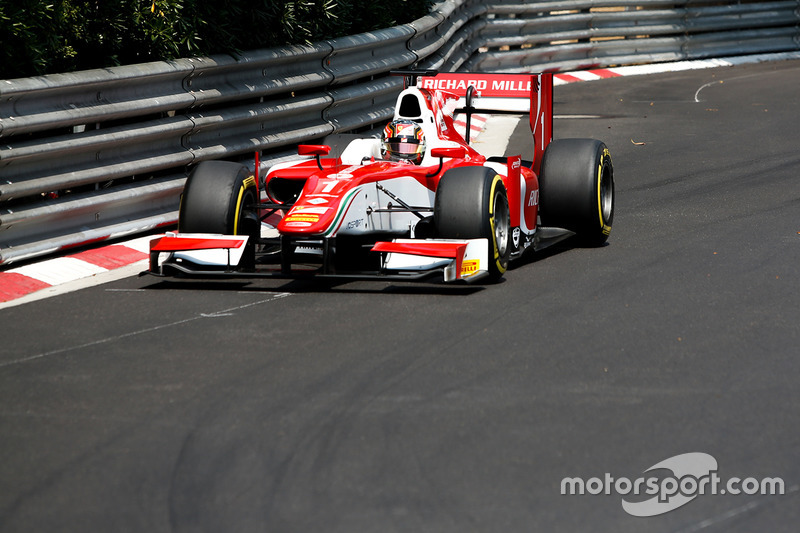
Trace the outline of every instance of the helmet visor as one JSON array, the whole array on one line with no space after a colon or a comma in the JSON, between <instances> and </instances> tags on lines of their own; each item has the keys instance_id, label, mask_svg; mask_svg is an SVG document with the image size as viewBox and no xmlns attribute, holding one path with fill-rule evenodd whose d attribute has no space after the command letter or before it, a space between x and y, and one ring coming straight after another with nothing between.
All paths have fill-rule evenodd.
<instances>
[{"instance_id":1,"label":"helmet visor","mask_svg":"<svg viewBox=\"0 0 800 533\"><path fill-rule=\"evenodd\" d=\"M422 146L418 143L405 139L391 138L386 144L387 150L395 154L404 155L414 155L422 152Z\"/></svg>"}]
</instances>

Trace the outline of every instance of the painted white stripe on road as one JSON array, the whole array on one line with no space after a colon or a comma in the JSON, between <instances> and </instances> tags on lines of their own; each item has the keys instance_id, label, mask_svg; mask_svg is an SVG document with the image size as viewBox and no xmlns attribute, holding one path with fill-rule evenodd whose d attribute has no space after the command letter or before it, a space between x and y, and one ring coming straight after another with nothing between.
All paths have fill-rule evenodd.
<instances>
[{"instance_id":1,"label":"painted white stripe on road","mask_svg":"<svg viewBox=\"0 0 800 533\"><path fill-rule=\"evenodd\" d=\"M149 246L151 241L161 235L149 235L147 236L138 238L122 243L124 246L135 250L145 254L149 254L150 252Z\"/></svg>"},{"instance_id":2,"label":"painted white stripe on road","mask_svg":"<svg viewBox=\"0 0 800 533\"><path fill-rule=\"evenodd\" d=\"M601 76L591 71L577 71L573 72L569 72L569 75L579 79L583 81L592 81L597 80L603 78Z\"/></svg>"},{"instance_id":3,"label":"painted white stripe on road","mask_svg":"<svg viewBox=\"0 0 800 533\"><path fill-rule=\"evenodd\" d=\"M103 338L78 345L64 347L49 351L22 357L14 360L0 362L0 367L4 367L41 359L50 356L104 344L147 333L192 322L203 318L233 315L234 312L255 306L276 301L291 296L291 293L273 293L270 297L253 302L244 304L212 313L204 313L180 320L110 337Z\"/></svg>"},{"instance_id":4,"label":"painted white stripe on road","mask_svg":"<svg viewBox=\"0 0 800 533\"><path fill-rule=\"evenodd\" d=\"M72 257L63 257L45 261L41 263L28 265L9 270L9 272L14 272L37 280L50 285L56 285L76 280L97 274L107 272L107 269Z\"/></svg>"}]
</instances>

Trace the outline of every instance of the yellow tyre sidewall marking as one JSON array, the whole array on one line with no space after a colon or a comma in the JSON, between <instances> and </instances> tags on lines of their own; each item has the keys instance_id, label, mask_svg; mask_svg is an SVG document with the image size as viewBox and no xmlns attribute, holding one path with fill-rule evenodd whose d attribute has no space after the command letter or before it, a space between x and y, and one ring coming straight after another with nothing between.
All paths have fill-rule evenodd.
<instances>
[{"instance_id":1,"label":"yellow tyre sidewall marking","mask_svg":"<svg viewBox=\"0 0 800 533\"><path fill-rule=\"evenodd\" d=\"M234 214L233 234L238 236L238 228L241 211L242 202L244 195L248 188L255 187L256 184L254 176L248 176L243 182L239 190L237 198L236 207Z\"/></svg>"},{"instance_id":2,"label":"yellow tyre sidewall marking","mask_svg":"<svg viewBox=\"0 0 800 533\"><path fill-rule=\"evenodd\" d=\"M601 187L604 164L607 157L610 161L610 154L608 149L604 148L598 168L597 175L597 202L599 219L598 218L602 232L606 235L610 234L611 226L606 224L603 212L603 207L601 195Z\"/></svg>"},{"instance_id":3,"label":"yellow tyre sidewall marking","mask_svg":"<svg viewBox=\"0 0 800 533\"><path fill-rule=\"evenodd\" d=\"M492 242L494 250L494 261L500 274L504 273L506 269L501 263L498 244L496 238L495 228L494 207L495 192L497 188L498 183L502 183L502 180L499 175L495 175L491 186L489 211L490 217L490 226L492 237Z\"/></svg>"}]
</instances>

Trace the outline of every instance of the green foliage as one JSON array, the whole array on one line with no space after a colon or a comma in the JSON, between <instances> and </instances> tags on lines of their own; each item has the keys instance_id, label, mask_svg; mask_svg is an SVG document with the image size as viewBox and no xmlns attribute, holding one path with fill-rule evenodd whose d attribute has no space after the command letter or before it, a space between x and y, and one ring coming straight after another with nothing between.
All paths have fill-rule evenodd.
<instances>
[{"instance_id":1,"label":"green foliage","mask_svg":"<svg viewBox=\"0 0 800 533\"><path fill-rule=\"evenodd\" d=\"M0 79L4 79L177 58L225 53L234 54L240 51L291 44L304 44L404 24L426 15L433 0L396 0L389 2L370 0L229 0L221 3L204 0L0 0Z\"/></svg>"}]
</instances>

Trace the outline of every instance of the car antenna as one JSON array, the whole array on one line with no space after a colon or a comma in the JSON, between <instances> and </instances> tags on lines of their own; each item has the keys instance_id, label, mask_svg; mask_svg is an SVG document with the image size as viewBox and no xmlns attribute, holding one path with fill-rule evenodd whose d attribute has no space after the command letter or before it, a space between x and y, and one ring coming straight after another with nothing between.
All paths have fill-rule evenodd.
<instances>
[{"instance_id":1,"label":"car antenna","mask_svg":"<svg viewBox=\"0 0 800 533\"><path fill-rule=\"evenodd\" d=\"M475 88L472 84L467 88L466 95L466 105L463 109L466 114L466 125L465 136L466 144L469 145L470 143L471 131L471 125L472 113L477 109L472 106L472 101L473 95Z\"/></svg>"}]
</instances>

